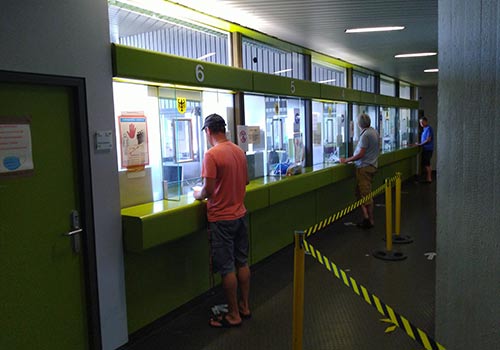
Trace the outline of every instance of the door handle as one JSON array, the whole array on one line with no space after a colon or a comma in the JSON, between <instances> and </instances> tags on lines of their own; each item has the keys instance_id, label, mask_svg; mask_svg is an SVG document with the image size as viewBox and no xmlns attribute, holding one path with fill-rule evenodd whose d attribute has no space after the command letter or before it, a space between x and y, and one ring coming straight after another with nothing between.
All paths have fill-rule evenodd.
<instances>
[{"instance_id":1,"label":"door handle","mask_svg":"<svg viewBox=\"0 0 500 350\"><path fill-rule=\"evenodd\" d=\"M78 229L71 231L63 233L63 237L64 236L70 237L78 234L83 232L84 231L80 228L79 227Z\"/></svg>"},{"instance_id":2,"label":"door handle","mask_svg":"<svg viewBox=\"0 0 500 350\"><path fill-rule=\"evenodd\" d=\"M63 233L62 235L66 237L70 237L71 238L71 242L72 248L74 254L78 254L80 251L80 236L79 234L83 232L83 230L80 226L79 214L78 211L74 210L71 213L71 231Z\"/></svg>"}]
</instances>

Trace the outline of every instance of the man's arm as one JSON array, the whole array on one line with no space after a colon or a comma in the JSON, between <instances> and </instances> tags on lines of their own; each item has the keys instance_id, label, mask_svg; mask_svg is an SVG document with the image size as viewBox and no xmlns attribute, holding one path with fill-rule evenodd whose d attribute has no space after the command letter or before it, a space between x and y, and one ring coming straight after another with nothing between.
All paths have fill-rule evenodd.
<instances>
[{"instance_id":1,"label":"man's arm","mask_svg":"<svg viewBox=\"0 0 500 350\"><path fill-rule=\"evenodd\" d=\"M194 198L198 200L202 200L206 198L208 198L213 194L215 187L215 179L213 178L204 178L204 183L200 190L195 190L193 194Z\"/></svg>"},{"instance_id":2,"label":"man's arm","mask_svg":"<svg viewBox=\"0 0 500 350\"><path fill-rule=\"evenodd\" d=\"M366 152L366 148L360 148L359 152L351 157L347 158L341 158L339 159L340 163L346 163L357 160L363 158Z\"/></svg>"}]
</instances>

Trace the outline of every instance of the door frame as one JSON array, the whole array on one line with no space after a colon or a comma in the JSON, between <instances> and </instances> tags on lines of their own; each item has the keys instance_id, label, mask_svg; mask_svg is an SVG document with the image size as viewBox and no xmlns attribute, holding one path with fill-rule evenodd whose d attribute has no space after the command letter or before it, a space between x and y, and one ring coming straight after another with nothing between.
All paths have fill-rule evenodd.
<instances>
[{"instance_id":1,"label":"door frame","mask_svg":"<svg viewBox=\"0 0 500 350\"><path fill-rule=\"evenodd\" d=\"M77 184L80 193L79 197L80 205L80 223L84 233L81 238L83 265L84 289L86 304L88 344L90 350L102 350L100 319L95 239L91 175L90 144L88 132L88 122L85 78L7 71L0 70L0 83L9 83L52 86L60 86L70 88L73 108L71 119L71 124L74 129L73 137L75 149L76 164L78 173Z\"/></svg>"}]
</instances>

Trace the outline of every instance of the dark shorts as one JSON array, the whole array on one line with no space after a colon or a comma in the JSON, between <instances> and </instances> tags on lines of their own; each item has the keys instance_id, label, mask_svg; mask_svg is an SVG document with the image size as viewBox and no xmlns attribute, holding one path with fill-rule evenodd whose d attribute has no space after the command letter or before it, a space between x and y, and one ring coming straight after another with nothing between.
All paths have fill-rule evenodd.
<instances>
[{"instance_id":1,"label":"dark shorts","mask_svg":"<svg viewBox=\"0 0 500 350\"><path fill-rule=\"evenodd\" d=\"M223 276L236 270L236 268L248 265L248 257L249 245L247 229L247 221L246 216L236 220L208 222L208 227L210 240L212 264L213 268L213 272L218 272Z\"/></svg>"},{"instance_id":2,"label":"dark shorts","mask_svg":"<svg viewBox=\"0 0 500 350\"><path fill-rule=\"evenodd\" d=\"M378 169L373 166L368 166L360 168L356 168L356 180L357 178L356 195L359 200L360 199L368 195L372 192L372 181ZM368 204L373 202L372 199Z\"/></svg>"},{"instance_id":3,"label":"dark shorts","mask_svg":"<svg viewBox=\"0 0 500 350\"><path fill-rule=\"evenodd\" d=\"M422 166L430 166L431 164L431 160L433 153L433 151L431 150L423 150L422 153L421 158Z\"/></svg>"}]
</instances>

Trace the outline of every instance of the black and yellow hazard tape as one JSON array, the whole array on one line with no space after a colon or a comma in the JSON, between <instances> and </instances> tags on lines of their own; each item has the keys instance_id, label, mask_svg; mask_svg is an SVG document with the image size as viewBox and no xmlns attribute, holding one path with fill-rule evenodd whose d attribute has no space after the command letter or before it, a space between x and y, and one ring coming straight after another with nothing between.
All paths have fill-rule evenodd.
<instances>
[{"instance_id":1,"label":"black and yellow hazard tape","mask_svg":"<svg viewBox=\"0 0 500 350\"><path fill-rule=\"evenodd\" d=\"M336 213L326 218L320 222L312 226L305 230L306 234L306 238L317 232L323 229L333 223L362 205L368 202L373 198L385 190L385 185L382 185L374 191L343 209Z\"/></svg>"},{"instance_id":2,"label":"black and yellow hazard tape","mask_svg":"<svg viewBox=\"0 0 500 350\"><path fill-rule=\"evenodd\" d=\"M305 240L304 239L303 245L306 251L329 271L331 272L348 287L352 289L357 295L363 298L365 302L377 309L377 311L391 320L393 324L398 326L402 330L411 338L424 346L425 349L430 350L445 350L445 347L438 343L430 337L423 331L416 327L403 316L395 312L392 308L381 301L378 297L371 293L362 285L358 283L344 271L336 266L336 264L329 260Z\"/></svg>"}]
</instances>

